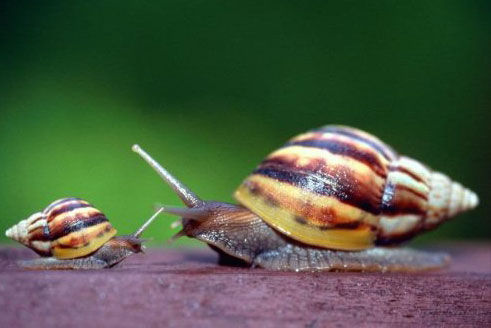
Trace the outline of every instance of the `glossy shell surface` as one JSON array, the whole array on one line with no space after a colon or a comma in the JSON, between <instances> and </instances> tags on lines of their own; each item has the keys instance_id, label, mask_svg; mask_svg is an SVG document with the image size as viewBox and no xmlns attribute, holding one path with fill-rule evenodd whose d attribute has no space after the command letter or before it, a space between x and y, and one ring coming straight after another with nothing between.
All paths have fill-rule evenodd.
<instances>
[{"instance_id":1,"label":"glossy shell surface","mask_svg":"<svg viewBox=\"0 0 491 328\"><path fill-rule=\"evenodd\" d=\"M82 199L76 198L64 198L51 203L44 211L33 214L28 218L21 221L6 231L7 236L23 244L32 249L42 256L53 256L59 259L66 259L82 257L94 252L115 235L116 231L112 226L104 214Z\"/></svg>"},{"instance_id":2,"label":"glossy shell surface","mask_svg":"<svg viewBox=\"0 0 491 328\"><path fill-rule=\"evenodd\" d=\"M326 126L294 137L282 147L270 154L237 189L234 195L237 200L277 230L292 238L309 245L342 250L359 250L369 248L376 244L396 243L409 238L422 231L434 228L448 218L477 205L479 200L475 194L441 173L435 172L414 159L400 155L378 138L363 131L345 126Z\"/></svg>"}]
</instances>

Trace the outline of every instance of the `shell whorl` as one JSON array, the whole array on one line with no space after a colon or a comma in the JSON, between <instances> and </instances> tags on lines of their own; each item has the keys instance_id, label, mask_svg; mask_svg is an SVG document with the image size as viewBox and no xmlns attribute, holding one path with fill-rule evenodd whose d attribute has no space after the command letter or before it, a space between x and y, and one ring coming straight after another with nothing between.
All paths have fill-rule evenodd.
<instances>
[{"instance_id":1,"label":"shell whorl","mask_svg":"<svg viewBox=\"0 0 491 328\"><path fill-rule=\"evenodd\" d=\"M116 231L111 225L104 214L85 201L77 198L64 198L51 203L44 211L36 213L21 221L6 231L6 236L15 240L30 248L42 256L54 256L61 259L81 257L91 253L96 250L115 235Z\"/></svg>"},{"instance_id":2,"label":"shell whorl","mask_svg":"<svg viewBox=\"0 0 491 328\"><path fill-rule=\"evenodd\" d=\"M480 203L477 194L467 188L463 187L460 183L452 181L449 177L439 172L433 172L430 181L430 190L428 202L428 209L425 224L425 228L432 228L439 223L460 213L474 208Z\"/></svg>"},{"instance_id":3,"label":"shell whorl","mask_svg":"<svg viewBox=\"0 0 491 328\"><path fill-rule=\"evenodd\" d=\"M353 250L371 247L375 243L385 244L399 242L410 238L421 231L431 229L452 216L478 205L477 195L413 159L398 154L389 146L376 137L358 129L342 126L327 126L294 137L287 144L270 154L239 187L234 195L238 201L279 231L299 241L321 247Z\"/></svg>"},{"instance_id":4,"label":"shell whorl","mask_svg":"<svg viewBox=\"0 0 491 328\"><path fill-rule=\"evenodd\" d=\"M38 228L46 229L47 225L46 219L42 212L37 212L8 229L5 233L6 236L21 243L30 248L31 248L41 255L48 256L51 254L50 243L49 241L35 240L32 235L32 231Z\"/></svg>"},{"instance_id":5,"label":"shell whorl","mask_svg":"<svg viewBox=\"0 0 491 328\"><path fill-rule=\"evenodd\" d=\"M391 162L382 199L382 214L380 218L380 243L400 241L411 237L420 231L432 229L452 217L464 211L472 209L478 205L478 198L476 194L465 188L459 183L453 181L442 173L433 171L419 162L406 156L401 156L396 160Z\"/></svg>"}]
</instances>

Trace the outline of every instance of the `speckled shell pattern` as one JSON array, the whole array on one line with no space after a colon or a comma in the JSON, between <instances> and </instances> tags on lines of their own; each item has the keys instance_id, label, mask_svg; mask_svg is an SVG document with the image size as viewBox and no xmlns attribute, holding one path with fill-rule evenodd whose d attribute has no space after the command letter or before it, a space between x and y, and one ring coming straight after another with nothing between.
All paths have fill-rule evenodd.
<instances>
[{"instance_id":1,"label":"speckled shell pattern","mask_svg":"<svg viewBox=\"0 0 491 328\"><path fill-rule=\"evenodd\" d=\"M6 236L11 238L19 242L32 249L42 256L53 256L60 259L76 258L85 256L93 252L99 248L116 234L116 231L109 222L105 215L87 202L78 198L64 198L51 203L44 211L36 213L26 219L21 221L6 231Z\"/></svg>"},{"instance_id":2,"label":"speckled shell pattern","mask_svg":"<svg viewBox=\"0 0 491 328\"><path fill-rule=\"evenodd\" d=\"M239 202L260 216L270 225L292 238L308 244L329 248L351 250L368 248L373 245L395 243L408 239L422 231L434 228L447 219L461 212L475 207L478 203L477 195L441 173L432 170L414 159L400 155L376 137L358 129L342 126L326 126L294 137L287 144L270 154L242 184L234 195Z\"/></svg>"}]
</instances>

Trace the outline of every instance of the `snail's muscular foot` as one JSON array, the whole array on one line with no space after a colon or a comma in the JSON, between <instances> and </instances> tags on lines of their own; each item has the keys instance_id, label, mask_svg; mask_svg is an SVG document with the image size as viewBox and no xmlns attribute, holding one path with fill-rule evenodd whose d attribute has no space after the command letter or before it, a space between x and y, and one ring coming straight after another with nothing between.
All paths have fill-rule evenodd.
<instances>
[{"instance_id":1,"label":"snail's muscular foot","mask_svg":"<svg viewBox=\"0 0 491 328\"><path fill-rule=\"evenodd\" d=\"M253 261L253 265L272 270L293 271L353 271L376 272L415 272L431 270L441 268L446 266L450 263L450 258L447 254L441 253L434 253L406 248L394 248L376 247L362 251L350 252L304 247L289 244L284 247L262 253L257 256Z\"/></svg>"},{"instance_id":2,"label":"snail's muscular foot","mask_svg":"<svg viewBox=\"0 0 491 328\"><path fill-rule=\"evenodd\" d=\"M106 262L91 256L91 257L75 259L65 259L63 260L52 257L40 258L30 260L26 260L18 261L17 264L21 267L25 269L34 270L66 270L75 269L73 270L82 269L101 269L109 266Z\"/></svg>"}]
</instances>

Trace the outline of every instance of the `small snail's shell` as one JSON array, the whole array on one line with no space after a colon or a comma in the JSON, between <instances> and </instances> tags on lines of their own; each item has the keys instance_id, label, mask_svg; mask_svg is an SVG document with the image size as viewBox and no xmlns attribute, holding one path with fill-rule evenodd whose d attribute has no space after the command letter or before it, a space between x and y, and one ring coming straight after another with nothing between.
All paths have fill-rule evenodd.
<instances>
[{"instance_id":1,"label":"small snail's shell","mask_svg":"<svg viewBox=\"0 0 491 328\"><path fill-rule=\"evenodd\" d=\"M28 218L21 221L6 231L6 236L11 238L23 244L32 249L42 256L53 256L60 259L76 258L85 256L93 252L99 248L116 234L116 230L112 226L104 214L85 201L77 198L64 198L56 201L52 203L42 212L35 213Z\"/></svg>"},{"instance_id":2,"label":"small snail's shell","mask_svg":"<svg viewBox=\"0 0 491 328\"><path fill-rule=\"evenodd\" d=\"M397 154L392 148L370 134L353 128L338 126L328 126L311 131L291 139L286 145L270 154L240 186L234 194L237 200L276 229L290 237L307 244L333 249L356 250L368 248L377 243L389 243L404 240L423 230L433 228L448 218L477 205L478 199L474 193L440 173L431 170L417 161Z\"/></svg>"}]
</instances>

